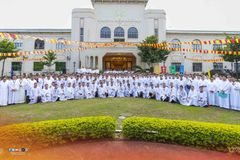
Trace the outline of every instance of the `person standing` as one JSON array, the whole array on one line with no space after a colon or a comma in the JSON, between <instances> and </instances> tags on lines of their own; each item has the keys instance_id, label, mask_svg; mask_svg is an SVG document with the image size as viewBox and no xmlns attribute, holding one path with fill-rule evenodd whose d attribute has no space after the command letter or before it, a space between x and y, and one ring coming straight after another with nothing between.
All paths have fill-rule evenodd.
<instances>
[{"instance_id":1,"label":"person standing","mask_svg":"<svg viewBox=\"0 0 240 160\"><path fill-rule=\"evenodd\" d=\"M218 94L219 100L219 105L221 108L230 109L230 86L231 88L229 81L228 82L225 76L222 79L222 81L219 86L219 90Z\"/></svg>"},{"instance_id":2,"label":"person standing","mask_svg":"<svg viewBox=\"0 0 240 160\"><path fill-rule=\"evenodd\" d=\"M2 80L0 82L0 92L1 90L0 95L0 106L7 106L8 104L8 81L6 77L4 76Z\"/></svg>"},{"instance_id":3,"label":"person standing","mask_svg":"<svg viewBox=\"0 0 240 160\"><path fill-rule=\"evenodd\" d=\"M19 95L18 91L19 89L19 83L16 76L13 76L12 80L9 81L9 86L8 84L9 90L8 94L9 92L8 103L9 104L17 104Z\"/></svg>"},{"instance_id":4,"label":"person standing","mask_svg":"<svg viewBox=\"0 0 240 160\"><path fill-rule=\"evenodd\" d=\"M239 101L240 93L240 83L236 82L236 79L233 79L231 83L230 92L230 103L231 109L236 110L240 110L240 99Z\"/></svg>"}]
</instances>

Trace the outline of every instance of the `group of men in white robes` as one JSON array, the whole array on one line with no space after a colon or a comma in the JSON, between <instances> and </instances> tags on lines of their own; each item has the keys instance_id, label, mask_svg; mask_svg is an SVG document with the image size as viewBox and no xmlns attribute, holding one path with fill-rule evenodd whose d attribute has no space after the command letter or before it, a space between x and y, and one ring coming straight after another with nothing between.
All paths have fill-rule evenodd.
<instances>
[{"instance_id":1,"label":"group of men in white robes","mask_svg":"<svg viewBox=\"0 0 240 160\"><path fill-rule=\"evenodd\" d=\"M55 74L43 75L33 75L29 77L14 76L10 79L4 76L0 82L0 106L4 106L23 103L28 103L33 104L41 102L43 103L78 99L105 98L126 97L143 98L148 99L153 98L159 101L163 101L173 103L179 103L185 106L197 106L201 107L210 106L215 106L228 109L236 110L240 110L240 101L239 97L240 93L240 83L231 77L219 76L215 76L210 79L204 75L186 75L182 76L176 75L161 75L122 73L107 73L103 74L91 73L83 74L59 75Z\"/></svg>"}]
</instances>

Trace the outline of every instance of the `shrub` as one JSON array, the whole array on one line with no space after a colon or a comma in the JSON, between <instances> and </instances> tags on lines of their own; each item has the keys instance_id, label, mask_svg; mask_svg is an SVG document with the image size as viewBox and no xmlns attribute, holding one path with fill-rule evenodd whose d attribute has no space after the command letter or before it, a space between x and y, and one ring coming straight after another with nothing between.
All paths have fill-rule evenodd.
<instances>
[{"instance_id":1,"label":"shrub","mask_svg":"<svg viewBox=\"0 0 240 160\"><path fill-rule=\"evenodd\" d=\"M211 123L197 122L189 121L173 120L169 120L153 118L145 118L131 117L133 118L128 118L123 121L123 136L130 139L152 141L166 143L178 144L190 146L194 146L204 148L221 151L231 151L240 147L240 125L230 125Z\"/></svg>"},{"instance_id":2,"label":"shrub","mask_svg":"<svg viewBox=\"0 0 240 160\"><path fill-rule=\"evenodd\" d=\"M0 127L0 146L11 147L24 147L22 146L31 147L35 147L39 148L44 147L51 145L58 144L62 144L70 141L74 141L84 139L92 139L109 138L113 138L116 126L114 118L108 117L88 117L84 118L80 118L61 120L44 121L40 122L19 124L7 126Z\"/></svg>"}]
</instances>

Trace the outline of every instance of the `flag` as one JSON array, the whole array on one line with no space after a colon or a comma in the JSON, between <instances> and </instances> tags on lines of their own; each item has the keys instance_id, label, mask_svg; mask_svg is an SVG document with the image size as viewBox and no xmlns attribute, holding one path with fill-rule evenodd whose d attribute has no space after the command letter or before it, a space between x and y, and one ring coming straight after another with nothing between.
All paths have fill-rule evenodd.
<instances>
[{"instance_id":1,"label":"flag","mask_svg":"<svg viewBox=\"0 0 240 160\"><path fill-rule=\"evenodd\" d=\"M208 74L209 80L211 77L211 75L210 68L208 68Z\"/></svg>"},{"instance_id":2,"label":"flag","mask_svg":"<svg viewBox=\"0 0 240 160\"><path fill-rule=\"evenodd\" d=\"M181 65L180 68L180 74L183 75L184 75L185 72L184 65Z\"/></svg>"},{"instance_id":3,"label":"flag","mask_svg":"<svg viewBox=\"0 0 240 160\"><path fill-rule=\"evenodd\" d=\"M176 75L176 66L170 66L170 73Z\"/></svg>"}]
</instances>

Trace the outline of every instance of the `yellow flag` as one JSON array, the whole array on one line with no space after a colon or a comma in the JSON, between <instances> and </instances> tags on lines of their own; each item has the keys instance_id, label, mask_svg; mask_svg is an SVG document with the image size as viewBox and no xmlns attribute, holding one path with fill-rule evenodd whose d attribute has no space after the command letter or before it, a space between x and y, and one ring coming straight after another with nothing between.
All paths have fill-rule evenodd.
<instances>
[{"instance_id":1,"label":"yellow flag","mask_svg":"<svg viewBox=\"0 0 240 160\"><path fill-rule=\"evenodd\" d=\"M210 68L208 68L208 74L209 80L211 77L211 75Z\"/></svg>"}]
</instances>

